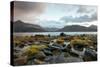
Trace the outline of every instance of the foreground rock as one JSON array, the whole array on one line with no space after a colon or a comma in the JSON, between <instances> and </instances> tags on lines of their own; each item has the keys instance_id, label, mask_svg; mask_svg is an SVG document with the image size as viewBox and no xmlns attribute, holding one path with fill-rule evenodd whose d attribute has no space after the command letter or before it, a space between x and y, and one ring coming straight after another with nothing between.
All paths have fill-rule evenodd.
<instances>
[{"instance_id":1,"label":"foreground rock","mask_svg":"<svg viewBox=\"0 0 100 67\"><path fill-rule=\"evenodd\" d=\"M13 65L23 65L27 64L27 56L22 56L22 57L15 59L14 62L15 64Z\"/></svg>"}]
</instances>

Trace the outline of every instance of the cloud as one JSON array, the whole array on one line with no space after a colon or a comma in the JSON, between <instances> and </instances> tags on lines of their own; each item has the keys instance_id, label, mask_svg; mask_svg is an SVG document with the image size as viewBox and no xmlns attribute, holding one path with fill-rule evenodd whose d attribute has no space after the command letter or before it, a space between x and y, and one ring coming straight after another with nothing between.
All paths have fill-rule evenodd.
<instances>
[{"instance_id":1,"label":"cloud","mask_svg":"<svg viewBox=\"0 0 100 67\"><path fill-rule=\"evenodd\" d=\"M91 15L91 17L87 15L83 15L78 17L69 16L65 16L60 19L63 20L66 22L89 22L97 20L97 13L96 15L95 13Z\"/></svg>"},{"instance_id":2,"label":"cloud","mask_svg":"<svg viewBox=\"0 0 100 67\"><path fill-rule=\"evenodd\" d=\"M94 6L90 5L92 6L86 5L73 5L76 7L72 9L72 11L66 13L70 14L68 13L73 12L74 9L75 11L75 12L69 15L66 14L66 15L61 18L61 20L62 20L66 22L79 22L77 23L82 22L87 22L96 21L97 19L97 6Z\"/></svg>"},{"instance_id":3,"label":"cloud","mask_svg":"<svg viewBox=\"0 0 100 67\"><path fill-rule=\"evenodd\" d=\"M65 16L60 19L66 22L87 22L96 21L97 19L97 7L95 6L86 6L80 5L76 7L78 8L75 13L70 15L71 16ZM72 10L73 10L73 9L72 8Z\"/></svg>"},{"instance_id":4,"label":"cloud","mask_svg":"<svg viewBox=\"0 0 100 67\"><path fill-rule=\"evenodd\" d=\"M43 3L31 2L15 1L14 4L14 20L19 20L28 21L32 21L36 18L35 17L40 15L40 14L44 12L44 9L46 4L44 5Z\"/></svg>"},{"instance_id":5,"label":"cloud","mask_svg":"<svg viewBox=\"0 0 100 67\"><path fill-rule=\"evenodd\" d=\"M92 6L91 4L91 6L85 5L82 5L78 6L77 14L78 13L87 13L96 12L97 11L97 7L96 6Z\"/></svg>"},{"instance_id":6,"label":"cloud","mask_svg":"<svg viewBox=\"0 0 100 67\"><path fill-rule=\"evenodd\" d=\"M52 21L54 20L50 21L46 20L41 20L43 21L39 21L38 24L43 27L54 28L61 28L65 26L65 23L63 23L59 21Z\"/></svg>"},{"instance_id":7,"label":"cloud","mask_svg":"<svg viewBox=\"0 0 100 67\"><path fill-rule=\"evenodd\" d=\"M40 25L44 27L63 27L68 24L72 25L74 24L78 24L83 23L81 24L87 25L87 22L89 22L88 25L97 20L97 6L79 5L63 4L59 4L47 3L31 2L16 1L15 3L14 1L14 18L15 22L17 20L21 20L27 23L31 23Z\"/></svg>"}]
</instances>

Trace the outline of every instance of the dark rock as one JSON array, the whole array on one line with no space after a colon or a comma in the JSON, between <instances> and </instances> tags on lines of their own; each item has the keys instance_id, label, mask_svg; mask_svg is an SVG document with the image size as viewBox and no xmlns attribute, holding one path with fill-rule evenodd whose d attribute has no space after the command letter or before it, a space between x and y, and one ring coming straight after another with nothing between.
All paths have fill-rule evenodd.
<instances>
[{"instance_id":1,"label":"dark rock","mask_svg":"<svg viewBox=\"0 0 100 67\"><path fill-rule=\"evenodd\" d=\"M46 55L47 56L52 55L51 49L44 49L43 51Z\"/></svg>"},{"instance_id":2,"label":"dark rock","mask_svg":"<svg viewBox=\"0 0 100 67\"><path fill-rule=\"evenodd\" d=\"M83 60L86 61L97 61L97 55L96 51L92 51L94 50L88 48L88 50L87 48L83 57Z\"/></svg>"},{"instance_id":3,"label":"dark rock","mask_svg":"<svg viewBox=\"0 0 100 67\"><path fill-rule=\"evenodd\" d=\"M66 46L63 50L65 52L70 52L71 51L71 47L70 44Z\"/></svg>"},{"instance_id":4,"label":"dark rock","mask_svg":"<svg viewBox=\"0 0 100 67\"><path fill-rule=\"evenodd\" d=\"M79 57L79 55L73 52L69 52L70 55L74 57Z\"/></svg>"}]
</instances>

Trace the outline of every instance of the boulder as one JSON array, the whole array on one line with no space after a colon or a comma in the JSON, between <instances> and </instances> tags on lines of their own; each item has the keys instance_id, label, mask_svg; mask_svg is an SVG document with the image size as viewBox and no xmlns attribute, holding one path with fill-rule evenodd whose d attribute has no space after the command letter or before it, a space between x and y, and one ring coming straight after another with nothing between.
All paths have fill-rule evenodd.
<instances>
[{"instance_id":1,"label":"boulder","mask_svg":"<svg viewBox=\"0 0 100 67\"><path fill-rule=\"evenodd\" d=\"M21 57L20 57L14 60L14 65L23 65L27 64L27 56L23 56Z\"/></svg>"},{"instance_id":2,"label":"boulder","mask_svg":"<svg viewBox=\"0 0 100 67\"><path fill-rule=\"evenodd\" d=\"M97 55L96 51L95 51L91 49L86 49L85 53L83 57L83 60L86 61L97 61Z\"/></svg>"}]
</instances>

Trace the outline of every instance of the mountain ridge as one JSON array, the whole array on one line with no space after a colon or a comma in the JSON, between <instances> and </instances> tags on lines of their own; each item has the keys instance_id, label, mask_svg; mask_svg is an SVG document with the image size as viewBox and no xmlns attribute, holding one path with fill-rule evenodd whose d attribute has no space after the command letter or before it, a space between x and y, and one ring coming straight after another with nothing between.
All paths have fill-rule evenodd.
<instances>
[{"instance_id":1,"label":"mountain ridge","mask_svg":"<svg viewBox=\"0 0 100 67\"><path fill-rule=\"evenodd\" d=\"M24 21L18 20L14 22L13 23L13 32L97 32L97 26L96 25L92 25L88 27L83 26L79 25L72 25L66 26L60 29L58 28L59 29L55 28L48 28L50 27L46 28L42 27L39 25L27 23L22 22Z\"/></svg>"},{"instance_id":2,"label":"mountain ridge","mask_svg":"<svg viewBox=\"0 0 100 67\"><path fill-rule=\"evenodd\" d=\"M58 30L58 31L63 32L96 32L97 30L97 26L93 25L93 26L86 27L85 26L75 25L69 25L71 26L66 26L63 28ZM93 27L94 26L95 26L95 28Z\"/></svg>"},{"instance_id":3,"label":"mountain ridge","mask_svg":"<svg viewBox=\"0 0 100 67\"><path fill-rule=\"evenodd\" d=\"M45 31L41 26L33 24L27 23L23 23L25 22L19 20L14 22L13 23L13 32L43 32L41 31L45 32Z\"/></svg>"}]
</instances>

